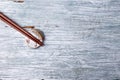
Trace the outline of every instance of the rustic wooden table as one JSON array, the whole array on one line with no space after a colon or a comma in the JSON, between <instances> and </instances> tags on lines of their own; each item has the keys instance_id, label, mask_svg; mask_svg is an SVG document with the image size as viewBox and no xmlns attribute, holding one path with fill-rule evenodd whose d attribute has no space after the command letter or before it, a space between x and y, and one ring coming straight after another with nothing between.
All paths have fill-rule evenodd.
<instances>
[{"instance_id":1,"label":"rustic wooden table","mask_svg":"<svg viewBox=\"0 0 120 80\"><path fill-rule=\"evenodd\" d=\"M120 80L120 0L27 0L23 3L17 3L10 1L4 0L0 0L0 10L12 19L18 23L22 26L27 26L32 25L39 29L43 31L45 35L45 46L41 47L38 49L31 49L27 47L24 43L24 37L19 33L10 27L6 24L0 20L0 80L57 80Z\"/></svg>"}]
</instances>

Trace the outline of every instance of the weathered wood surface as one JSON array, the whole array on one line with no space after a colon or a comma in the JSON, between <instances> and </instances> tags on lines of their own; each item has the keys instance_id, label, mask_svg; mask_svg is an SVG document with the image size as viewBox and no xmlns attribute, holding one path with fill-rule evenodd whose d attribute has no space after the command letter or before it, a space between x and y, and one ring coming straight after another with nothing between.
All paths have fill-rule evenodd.
<instances>
[{"instance_id":1,"label":"weathered wood surface","mask_svg":"<svg viewBox=\"0 0 120 80\"><path fill-rule=\"evenodd\" d=\"M7 26L4 22L0 21L0 79L3 80L42 80L40 79L49 80L120 80L120 0L27 0L23 3L20 4L5 0L0 0L0 11L4 12L7 15L18 23L22 26L26 26L33 25L40 29L44 32L46 40L45 41L45 46L41 47L38 49L30 49L24 45L24 39L22 35L13 29L9 27L4 27Z\"/></svg>"}]
</instances>

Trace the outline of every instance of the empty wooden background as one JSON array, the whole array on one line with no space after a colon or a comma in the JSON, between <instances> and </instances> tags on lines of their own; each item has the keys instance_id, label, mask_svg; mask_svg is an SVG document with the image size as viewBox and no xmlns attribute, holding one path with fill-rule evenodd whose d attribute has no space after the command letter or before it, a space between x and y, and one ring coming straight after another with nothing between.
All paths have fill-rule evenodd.
<instances>
[{"instance_id":1,"label":"empty wooden background","mask_svg":"<svg viewBox=\"0 0 120 80\"><path fill-rule=\"evenodd\" d=\"M48 80L120 80L120 0L27 0L23 3L17 3L10 1L4 0L0 0L0 10L12 19L18 23L22 26L27 26L32 25L39 29L43 31L45 35L45 46L41 47L38 49L31 49L27 47L24 43L24 37L19 33L4 23L4 22L0 21L0 80L43 80L41 79Z\"/></svg>"}]
</instances>

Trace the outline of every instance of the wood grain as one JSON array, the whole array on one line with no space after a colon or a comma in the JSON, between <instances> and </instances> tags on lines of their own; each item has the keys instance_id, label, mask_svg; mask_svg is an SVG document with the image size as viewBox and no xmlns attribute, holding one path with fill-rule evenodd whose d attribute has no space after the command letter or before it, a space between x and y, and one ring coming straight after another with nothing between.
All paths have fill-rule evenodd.
<instances>
[{"instance_id":1,"label":"wood grain","mask_svg":"<svg viewBox=\"0 0 120 80\"><path fill-rule=\"evenodd\" d=\"M0 0L0 11L4 12L8 16L22 26L35 26L39 29L43 31L45 35L45 46L41 47L38 49L30 49L24 45L24 40L23 36L11 28L4 26L9 26L4 23L0 20L0 79L3 80L43 80L41 79L48 80L120 80L120 23L120 0L27 0L23 3L15 3L11 1L6 1Z\"/></svg>"}]
</instances>

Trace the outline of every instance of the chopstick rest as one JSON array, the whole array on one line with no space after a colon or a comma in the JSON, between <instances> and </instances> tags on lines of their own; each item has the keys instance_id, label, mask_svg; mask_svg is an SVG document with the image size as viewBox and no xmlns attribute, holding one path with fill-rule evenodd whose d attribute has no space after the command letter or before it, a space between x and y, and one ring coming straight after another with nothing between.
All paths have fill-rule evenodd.
<instances>
[{"instance_id":1,"label":"chopstick rest","mask_svg":"<svg viewBox=\"0 0 120 80\"><path fill-rule=\"evenodd\" d=\"M25 1L23 0L5 0L8 1L12 1L18 3L23 3Z\"/></svg>"},{"instance_id":2,"label":"chopstick rest","mask_svg":"<svg viewBox=\"0 0 120 80\"><path fill-rule=\"evenodd\" d=\"M28 30L28 32L29 32L37 38L42 42L44 41L44 38L42 32L39 30L34 28L36 27L33 26L24 26L26 27L22 27ZM28 47L33 48L37 48L41 46L35 42L34 42L28 38L26 38L25 40L25 44L26 43Z\"/></svg>"},{"instance_id":3,"label":"chopstick rest","mask_svg":"<svg viewBox=\"0 0 120 80\"><path fill-rule=\"evenodd\" d=\"M13 0L14 2L23 3L25 1L23 0Z\"/></svg>"}]
</instances>

